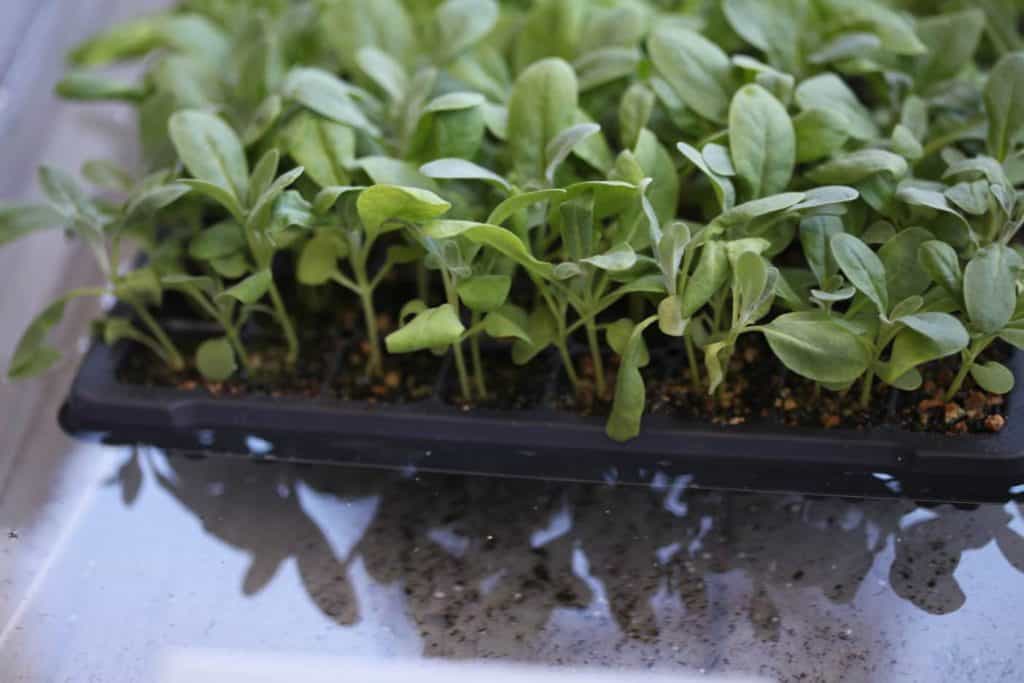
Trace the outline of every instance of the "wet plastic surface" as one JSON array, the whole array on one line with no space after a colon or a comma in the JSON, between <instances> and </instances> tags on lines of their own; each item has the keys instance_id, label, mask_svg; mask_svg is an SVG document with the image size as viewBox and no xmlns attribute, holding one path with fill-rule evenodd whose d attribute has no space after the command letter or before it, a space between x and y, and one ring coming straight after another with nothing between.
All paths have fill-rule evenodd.
<instances>
[{"instance_id":1,"label":"wet plastic surface","mask_svg":"<svg viewBox=\"0 0 1024 683\"><path fill-rule=\"evenodd\" d=\"M61 414L61 425L71 435L119 445L140 443L189 452L246 455L258 458L430 471L644 484L657 475L690 475L694 486L723 489L795 492L865 497L906 497L919 500L961 502L1005 501L1020 490L1024 481L1024 406L1017 394L1007 398L1008 425L998 434L951 436L884 426L865 431L786 428L768 420L733 426L718 426L660 416L646 416L641 436L623 445L606 438L603 418L581 416L552 407L559 374L557 364L551 364L545 400L536 408L517 410L460 409L443 401L443 388L449 382L450 364L444 364L430 399L401 405L337 400L330 389L335 378L330 373L324 378L319 397L214 396L205 391L130 385L117 380L117 370L132 348L125 343L112 348L96 343L85 358ZM1024 363L1019 353L1010 364L1022 385ZM183 322L168 326L182 330L189 325Z\"/></svg>"}]
</instances>

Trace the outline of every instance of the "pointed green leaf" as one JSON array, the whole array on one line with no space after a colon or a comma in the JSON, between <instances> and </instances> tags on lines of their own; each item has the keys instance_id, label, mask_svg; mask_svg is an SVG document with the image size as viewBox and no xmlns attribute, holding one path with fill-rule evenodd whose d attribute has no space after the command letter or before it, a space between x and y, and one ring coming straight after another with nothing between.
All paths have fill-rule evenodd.
<instances>
[{"instance_id":1,"label":"pointed green leaf","mask_svg":"<svg viewBox=\"0 0 1024 683\"><path fill-rule=\"evenodd\" d=\"M970 261L965 269L963 290L966 309L972 323L980 331L987 334L997 333L1008 323L1012 316L1016 305L1016 289L1014 279L1009 266L1008 248L998 245L991 245L979 251Z\"/></svg>"},{"instance_id":2,"label":"pointed green leaf","mask_svg":"<svg viewBox=\"0 0 1024 683\"><path fill-rule=\"evenodd\" d=\"M244 304L254 304L264 297L269 289L272 282L272 273L268 270L263 270L255 273L218 295L218 298L230 297Z\"/></svg>"},{"instance_id":3,"label":"pointed green leaf","mask_svg":"<svg viewBox=\"0 0 1024 683\"><path fill-rule=\"evenodd\" d=\"M819 382L834 384L846 384L854 382L865 372L871 361L868 349L852 332L822 313L815 311L782 314L768 325L761 328L773 352L788 369L806 378Z\"/></svg>"},{"instance_id":4,"label":"pointed green leaf","mask_svg":"<svg viewBox=\"0 0 1024 683\"><path fill-rule=\"evenodd\" d=\"M727 54L717 45L695 32L677 25L667 25L656 28L648 39L647 50L656 69L685 104L699 115L714 122L724 122L727 118L729 106L734 85L731 62Z\"/></svg>"},{"instance_id":5,"label":"pointed green leaf","mask_svg":"<svg viewBox=\"0 0 1024 683\"><path fill-rule=\"evenodd\" d=\"M387 228L399 228L406 224L417 224L441 216L450 209L451 204L431 192L417 188L388 185L375 185L363 191L357 201L357 208L364 226L369 234L374 237Z\"/></svg>"},{"instance_id":6,"label":"pointed green leaf","mask_svg":"<svg viewBox=\"0 0 1024 683\"><path fill-rule=\"evenodd\" d=\"M210 184L227 192L237 200L242 201L247 195L249 169L242 143L233 129L217 116L198 110L188 110L175 113L169 121L170 135L178 155L188 170L196 179Z\"/></svg>"},{"instance_id":7,"label":"pointed green leaf","mask_svg":"<svg viewBox=\"0 0 1024 683\"><path fill-rule=\"evenodd\" d=\"M732 162L750 198L757 198L782 192L788 187L795 165L796 144L793 126L785 107L770 93L759 85L751 84L741 88L732 99L729 116L729 139Z\"/></svg>"},{"instance_id":8,"label":"pointed green leaf","mask_svg":"<svg viewBox=\"0 0 1024 683\"><path fill-rule=\"evenodd\" d=\"M577 106L578 88L575 74L570 65L560 59L548 58L532 64L517 79L509 97L508 128L508 138L517 142L512 148L514 167L522 180L540 180L544 178L547 165L546 146L557 134L574 123Z\"/></svg>"},{"instance_id":9,"label":"pointed green leaf","mask_svg":"<svg viewBox=\"0 0 1024 683\"><path fill-rule=\"evenodd\" d=\"M490 274L488 275L477 275L459 282L457 286L457 292L461 301L472 311L485 313L495 311L504 305L510 292L512 281L508 275Z\"/></svg>"},{"instance_id":10,"label":"pointed green leaf","mask_svg":"<svg viewBox=\"0 0 1024 683\"><path fill-rule=\"evenodd\" d=\"M622 358L617 377L615 395L612 410L606 426L606 434L614 440L622 442L636 437L640 431L640 425L646 402L646 389L639 369L644 364L646 348L643 338L644 331L658 319L651 317L635 326L632 330L622 352Z\"/></svg>"},{"instance_id":11,"label":"pointed green leaf","mask_svg":"<svg viewBox=\"0 0 1024 683\"><path fill-rule=\"evenodd\" d=\"M832 236L830 242L836 262L850 283L873 302L881 315L887 315L889 311L889 296L886 277L886 270L881 260L869 247L856 237L845 233Z\"/></svg>"},{"instance_id":12,"label":"pointed green leaf","mask_svg":"<svg viewBox=\"0 0 1024 683\"><path fill-rule=\"evenodd\" d=\"M984 91L984 101L989 121L988 136L989 153L999 161L1005 161L1024 127L1024 53L1017 52L1005 55L990 72Z\"/></svg>"},{"instance_id":13,"label":"pointed green leaf","mask_svg":"<svg viewBox=\"0 0 1024 683\"><path fill-rule=\"evenodd\" d=\"M300 255L296 270L296 278L302 285L318 286L326 284L337 271L339 255L338 245L339 241L336 237L326 232L320 232L307 242Z\"/></svg>"},{"instance_id":14,"label":"pointed green leaf","mask_svg":"<svg viewBox=\"0 0 1024 683\"><path fill-rule=\"evenodd\" d=\"M328 72L317 68L297 67L289 73L283 85L283 93L286 97L323 116L337 123L362 129L373 135L379 135L380 131L366 116L352 97L352 87Z\"/></svg>"}]
</instances>

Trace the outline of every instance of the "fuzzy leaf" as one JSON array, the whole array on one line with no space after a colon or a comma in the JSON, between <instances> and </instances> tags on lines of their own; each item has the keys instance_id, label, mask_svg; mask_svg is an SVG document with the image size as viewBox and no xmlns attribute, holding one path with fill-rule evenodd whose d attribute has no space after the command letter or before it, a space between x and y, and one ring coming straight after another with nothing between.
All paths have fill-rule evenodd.
<instances>
[{"instance_id":1,"label":"fuzzy leaf","mask_svg":"<svg viewBox=\"0 0 1024 683\"><path fill-rule=\"evenodd\" d=\"M961 300L963 289L963 274L957 253L951 246L943 242L935 240L929 240L920 245L918 259L921 266L934 282L944 289L955 300Z\"/></svg>"},{"instance_id":2,"label":"fuzzy leaf","mask_svg":"<svg viewBox=\"0 0 1024 683\"><path fill-rule=\"evenodd\" d=\"M420 167L419 171L426 176L435 179L466 179L482 180L497 185L507 192L511 193L513 189L510 183L499 175L470 161L457 158L444 158L430 162Z\"/></svg>"},{"instance_id":3,"label":"fuzzy leaf","mask_svg":"<svg viewBox=\"0 0 1024 683\"><path fill-rule=\"evenodd\" d=\"M681 295L681 314L682 318L688 318L707 303L716 292L728 281L730 269L727 247L720 241L711 241L704 244L695 270L688 280L686 286Z\"/></svg>"},{"instance_id":4,"label":"fuzzy leaf","mask_svg":"<svg viewBox=\"0 0 1024 683\"><path fill-rule=\"evenodd\" d=\"M174 114L169 121L170 136L180 158L189 171L196 179L210 184L227 192L238 201L243 201L247 194L249 168L242 143L233 129L217 116L199 110L186 110Z\"/></svg>"},{"instance_id":5,"label":"fuzzy leaf","mask_svg":"<svg viewBox=\"0 0 1024 683\"><path fill-rule=\"evenodd\" d=\"M0 246L18 239L24 236L43 229L59 228L64 224L65 218L51 207L46 205L25 205L0 202Z\"/></svg>"},{"instance_id":6,"label":"fuzzy leaf","mask_svg":"<svg viewBox=\"0 0 1024 683\"><path fill-rule=\"evenodd\" d=\"M337 123L362 129L373 135L379 135L380 131L366 116L353 99L351 87L330 73L319 68L300 67L292 70L285 80L282 91L286 97L317 113Z\"/></svg>"},{"instance_id":7,"label":"fuzzy leaf","mask_svg":"<svg viewBox=\"0 0 1024 683\"><path fill-rule=\"evenodd\" d=\"M996 394L1007 394L1014 388L1015 380L1013 373L1004 365L994 361L984 363L976 363L971 367L970 374L983 390Z\"/></svg>"},{"instance_id":8,"label":"fuzzy leaf","mask_svg":"<svg viewBox=\"0 0 1024 683\"><path fill-rule=\"evenodd\" d=\"M858 140L867 141L875 139L879 132L870 111L859 101L853 91L835 74L828 73L813 77L802 82L795 91L795 99L802 111L817 109L830 111L846 121L849 136Z\"/></svg>"},{"instance_id":9,"label":"fuzzy leaf","mask_svg":"<svg viewBox=\"0 0 1024 683\"><path fill-rule=\"evenodd\" d=\"M965 269L963 290L966 309L972 323L980 331L987 334L994 334L1003 328L1012 317L1016 303L1016 289L1009 265L1008 249L1000 245L991 245L980 250L970 261Z\"/></svg>"},{"instance_id":10,"label":"fuzzy leaf","mask_svg":"<svg viewBox=\"0 0 1024 683\"><path fill-rule=\"evenodd\" d=\"M671 86L679 98L690 108L701 116L714 122L724 122L727 118L734 83L731 72L732 64L727 54L717 45L694 31L677 26L664 26L655 29L649 38L647 44L648 53L656 69Z\"/></svg>"},{"instance_id":11,"label":"fuzzy leaf","mask_svg":"<svg viewBox=\"0 0 1024 683\"><path fill-rule=\"evenodd\" d=\"M743 87L733 97L729 115L729 138L732 161L738 176L742 180L750 198L757 198L782 192L788 187L795 165L796 144L793 126L784 106L765 89L758 85L752 84Z\"/></svg>"},{"instance_id":12,"label":"fuzzy leaf","mask_svg":"<svg viewBox=\"0 0 1024 683\"><path fill-rule=\"evenodd\" d=\"M856 237L845 233L834 235L830 241L832 251L838 265L850 283L873 302L881 315L887 315L889 311L889 295L886 276L886 270L881 260L869 247Z\"/></svg>"},{"instance_id":13,"label":"fuzzy leaf","mask_svg":"<svg viewBox=\"0 0 1024 683\"><path fill-rule=\"evenodd\" d=\"M548 144L557 134L573 124L577 107L578 88L575 74L570 65L560 59L548 58L532 64L517 79L509 96L508 127L508 138L517 142L512 148L515 170L522 180L540 180L544 178L548 160L545 150Z\"/></svg>"},{"instance_id":14,"label":"fuzzy leaf","mask_svg":"<svg viewBox=\"0 0 1024 683\"><path fill-rule=\"evenodd\" d=\"M909 169L907 162L903 157L884 150L866 149L850 153L819 165L808 173L808 177L815 182L824 185L852 185L880 173L886 173L894 178L899 179L906 175Z\"/></svg>"},{"instance_id":15,"label":"fuzzy leaf","mask_svg":"<svg viewBox=\"0 0 1024 683\"><path fill-rule=\"evenodd\" d=\"M814 381L832 384L850 384L866 371L871 360L869 351L851 331L819 312L782 314L768 325L760 328L773 351L789 370Z\"/></svg>"},{"instance_id":16,"label":"fuzzy leaf","mask_svg":"<svg viewBox=\"0 0 1024 683\"><path fill-rule=\"evenodd\" d=\"M796 160L800 163L815 161L828 157L843 147L849 138L847 118L842 113L833 109L809 108L792 119L796 138Z\"/></svg>"},{"instance_id":17,"label":"fuzzy leaf","mask_svg":"<svg viewBox=\"0 0 1024 683\"><path fill-rule=\"evenodd\" d=\"M287 128L285 135L288 154L300 165L304 167L307 173L321 188L333 186L344 186L349 184L350 180L349 168L354 165L356 149L356 137L352 128L310 112L300 112Z\"/></svg>"},{"instance_id":18,"label":"fuzzy leaf","mask_svg":"<svg viewBox=\"0 0 1024 683\"><path fill-rule=\"evenodd\" d=\"M642 376L639 370L644 364L646 348L643 338L644 331L658 319L652 317L635 326L631 332L622 353L622 358L617 377L613 407L606 426L606 432L609 437L617 441L628 441L638 435L646 401L646 391Z\"/></svg>"},{"instance_id":19,"label":"fuzzy leaf","mask_svg":"<svg viewBox=\"0 0 1024 683\"><path fill-rule=\"evenodd\" d=\"M627 244L620 244L613 247L603 254L593 256L581 259L581 262L590 264L599 269L611 272L619 272L631 269L637 263L637 255L631 246Z\"/></svg>"},{"instance_id":20,"label":"fuzzy leaf","mask_svg":"<svg viewBox=\"0 0 1024 683\"><path fill-rule=\"evenodd\" d=\"M1005 56L998 62L989 75L984 92L984 101L989 120L988 135L989 153L999 161L1005 161L1024 127L1024 53L1017 52Z\"/></svg>"},{"instance_id":21,"label":"fuzzy leaf","mask_svg":"<svg viewBox=\"0 0 1024 683\"><path fill-rule=\"evenodd\" d=\"M421 229L424 235L438 239L445 239L462 235L474 242L487 246L510 258L521 265L530 272L542 278L552 278L554 269L551 264L535 258L527 246L511 231L499 226L468 221L438 220L424 224Z\"/></svg>"}]
</instances>

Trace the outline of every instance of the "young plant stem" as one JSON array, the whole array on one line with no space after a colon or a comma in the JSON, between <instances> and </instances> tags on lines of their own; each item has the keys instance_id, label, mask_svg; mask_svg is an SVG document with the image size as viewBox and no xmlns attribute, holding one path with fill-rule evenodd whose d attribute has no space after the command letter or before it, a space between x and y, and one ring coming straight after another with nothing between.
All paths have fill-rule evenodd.
<instances>
[{"instance_id":1,"label":"young plant stem","mask_svg":"<svg viewBox=\"0 0 1024 683\"><path fill-rule=\"evenodd\" d=\"M575 393L579 392L579 380L566 344L563 337L555 343L559 351L566 374Z\"/></svg>"},{"instance_id":2,"label":"young plant stem","mask_svg":"<svg viewBox=\"0 0 1024 683\"><path fill-rule=\"evenodd\" d=\"M223 328L225 335L233 349L243 369L248 370L250 366L247 352L234 324L213 305L200 294L194 290L186 290L186 293L192 296L193 301L219 324Z\"/></svg>"},{"instance_id":3,"label":"young plant stem","mask_svg":"<svg viewBox=\"0 0 1024 683\"><path fill-rule=\"evenodd\" d=\"M293 366L297 363L299 351L299 343L295 328L285 308L284 303L279 290L275 282L271 280L269 288L269 292L275 313L279 324L285 337L288 350L286 357L286 362L289 366Z\"/></svg>"},{"instance_id":4,"label":"young plant stem","mask_svg":"<svg viewBox=\"0 0 1024 683\"><path fill-rule=\"evenodd\" d=\"M429 272L423 263L416 263L416 275L417 297L423 301L429 306L430 302Z\"/></svg>"},{"instance_id":5,"label":"young plant stem","mask_svg":"<svg viewBox=\"0 0 1024 683\"><path fill-rule=\"evenodd\" d=\"M140 319L163 349L168 363L174 371L181 371L185 366L184 358L173 342L164 331L163 329L144 306L135 302L130 302Z\"/></svg>"},{"instance_id":6,"label":"young plant stem","mask_svg":"<svg viewBox=\"0 0 1024 683\"><path fill-rule=\"evenodd\" d=\"M369 348L369 356L366 370L368 376L379 376L383 370L383 362L380 344L376 313L373 301L373 289L365 288L360 291L360 300L364 318Z\"/></svg>"},{"instance_id":7,"label":"young plant stem","mask_svg":"<svg viewBox=\"0 0 1024 683\"><path fill-rule=\"evenodd\" d=\"M231 322L226 320L218 320L225 331L225 335L233 349L243 369L250 370L250 364L248 354L241 340L237 330Z\"/></svg>"},{"instance_id":8,"label":"young plant stem","mask_svg":"<svg viewBox=\"0 0 1024 683\"><path fill-rule=\"evenodd\" d=\"M471 385L460 340L452 344L454 358L460 386L460 391L464 400L472 400L472 396ZM460 311L458 296L450 276L443 268L441 272L448 303L454 308L456 312Z\"/></svg>"},{"instance_id":9,"label":"young plant stem","mask_svg":"<svg viewBox=\"0 0 1024 683\"><path fill-rule=\"evenodd\" d=\"M870 405L872 388L875 374L873 369L869 368L864 376L862 380L861 389L859 399L859 404L860 408L866 410Z\"/></svg>"},{"instance_id":10,"label":"young plant stem","mask_svg":"<svg viewBox=\"0 0 1024 683\"><path fill-rule=\"evenodd\" d=\"M961 356L961 367L943 397L943 400L948 403L953 400L961 388L977 358L991 341L983 338L975 341Z\"/></svg>"},{"instance_id":11,"label":"young plant stem","mask_svg":"<svg viewBox=\"0 0 1024 683\"><path fill-rule=\"evenodd\" d=\"M383 371L383 360L375 306L373 301L374 285L368 280L366 264L372 245L371 241L351 259L352 270L355 276L355 288L360 300L369 350L369 356L366 368L367 376L372 377L381 375Z\"/></svg>"},{"instance_id":12,"label":"young plant stem","mask_svg":"<svg viewBox=\"0 0 1024 683\"><path fill-rule=\"evenodd\" d=\"M480 345L479 334L474 334L470 339L470 345L474 377L479 398L484 399L487 395L487 387L483 368L482 355ZM480 323L480 313L473 312L471 319L471 329L477 327Z\"/></svg>"},{"instance_id":13,"label":"young plant stem","mask_svg":"<svg viewBox=\"0 0 1024 683\"><path fill-rule=\"evenodd\" d=\"M564 307L560 307L556 301L547 290L545 284L537 278L532 278L537 290L548 307L557 325L557 335L554 344L558 349L567 376L575 393L579 394L579 380L570 355L568 349L567 341L571 330L579 324L579 320L571 326L566 325L564 317Z\"/></svg>"},{"instance_id":14,"label":"young plant stem","mask_svg":"<svg viewBox=\"0 0 1024 683\"><path fill-rule=\"evenodd\" d=\"M603 360L599 344L596 324L591 317L585 326L590 351L593 365L593 370L595 377L595 386L596 392L599 398L605 398L607 391Z\"/></svg>"}]
</instances>

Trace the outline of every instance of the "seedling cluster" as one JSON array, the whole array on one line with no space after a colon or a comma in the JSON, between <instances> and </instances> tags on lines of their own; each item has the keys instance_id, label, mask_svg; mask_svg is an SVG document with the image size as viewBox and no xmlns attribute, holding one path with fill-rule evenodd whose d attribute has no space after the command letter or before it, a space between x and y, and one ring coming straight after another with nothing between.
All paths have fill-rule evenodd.
<instances>
[{"instance_id":1,"label":"seedling cluster","mask_svg":"<svg viewBox=\"0 0 1024 683\"><path fill-rule=\"evenodd\" d=\"M40 170L44 204L0 206L0 244L44 228L63 228L89 246L106 281L65 295L34 320L12 356L9 376L23 379L51 368L61 355L45 341L71 298L112 294L125 305L95 324L106 344L129 338L176 370L192 365L213 382L248 371L247 329L252 320L271 321L293 365L304 355L293 292L300 288L334 289L340 305L357 307L368 347L366 373L383 373L386 354L451 353L463 399L481 400L489 391L484 338L499 340L516 364L525 365L553 346L573 387L587 381L612 404L607 431L617 441L637 436L644 410L647 339L664 334L685 353L685 381L712 394L731 382L728 369L742 337L759 334L788 371L868 407L879 384L914 392L938 359L957 358L959 371L945 389L951 399L968 379L989 393L1010 392L1014 375L985 353L997 341L1024 348L1024 261L1014 239L1024 217L1018 186L1024 179L1024 62L1019 3L997 0L978 4L832 0L184 0L178 9L114 27L77 48L58 93L69 99L120 101L137 108L145 173L140 177L105 162L87 163L80 174L91 190L57 168ZM174 290L217 329L188 358L161 323L161 301ZM416 285L393 332L378 333L381 300L394 301L397 275ZM145 58L145 74L133 83L110 80L102 66ZM585 349L590 379L583 380L576 348ZM605 371L611 355L619 356L617 376Z\"/></svg>"}]
</instances>

